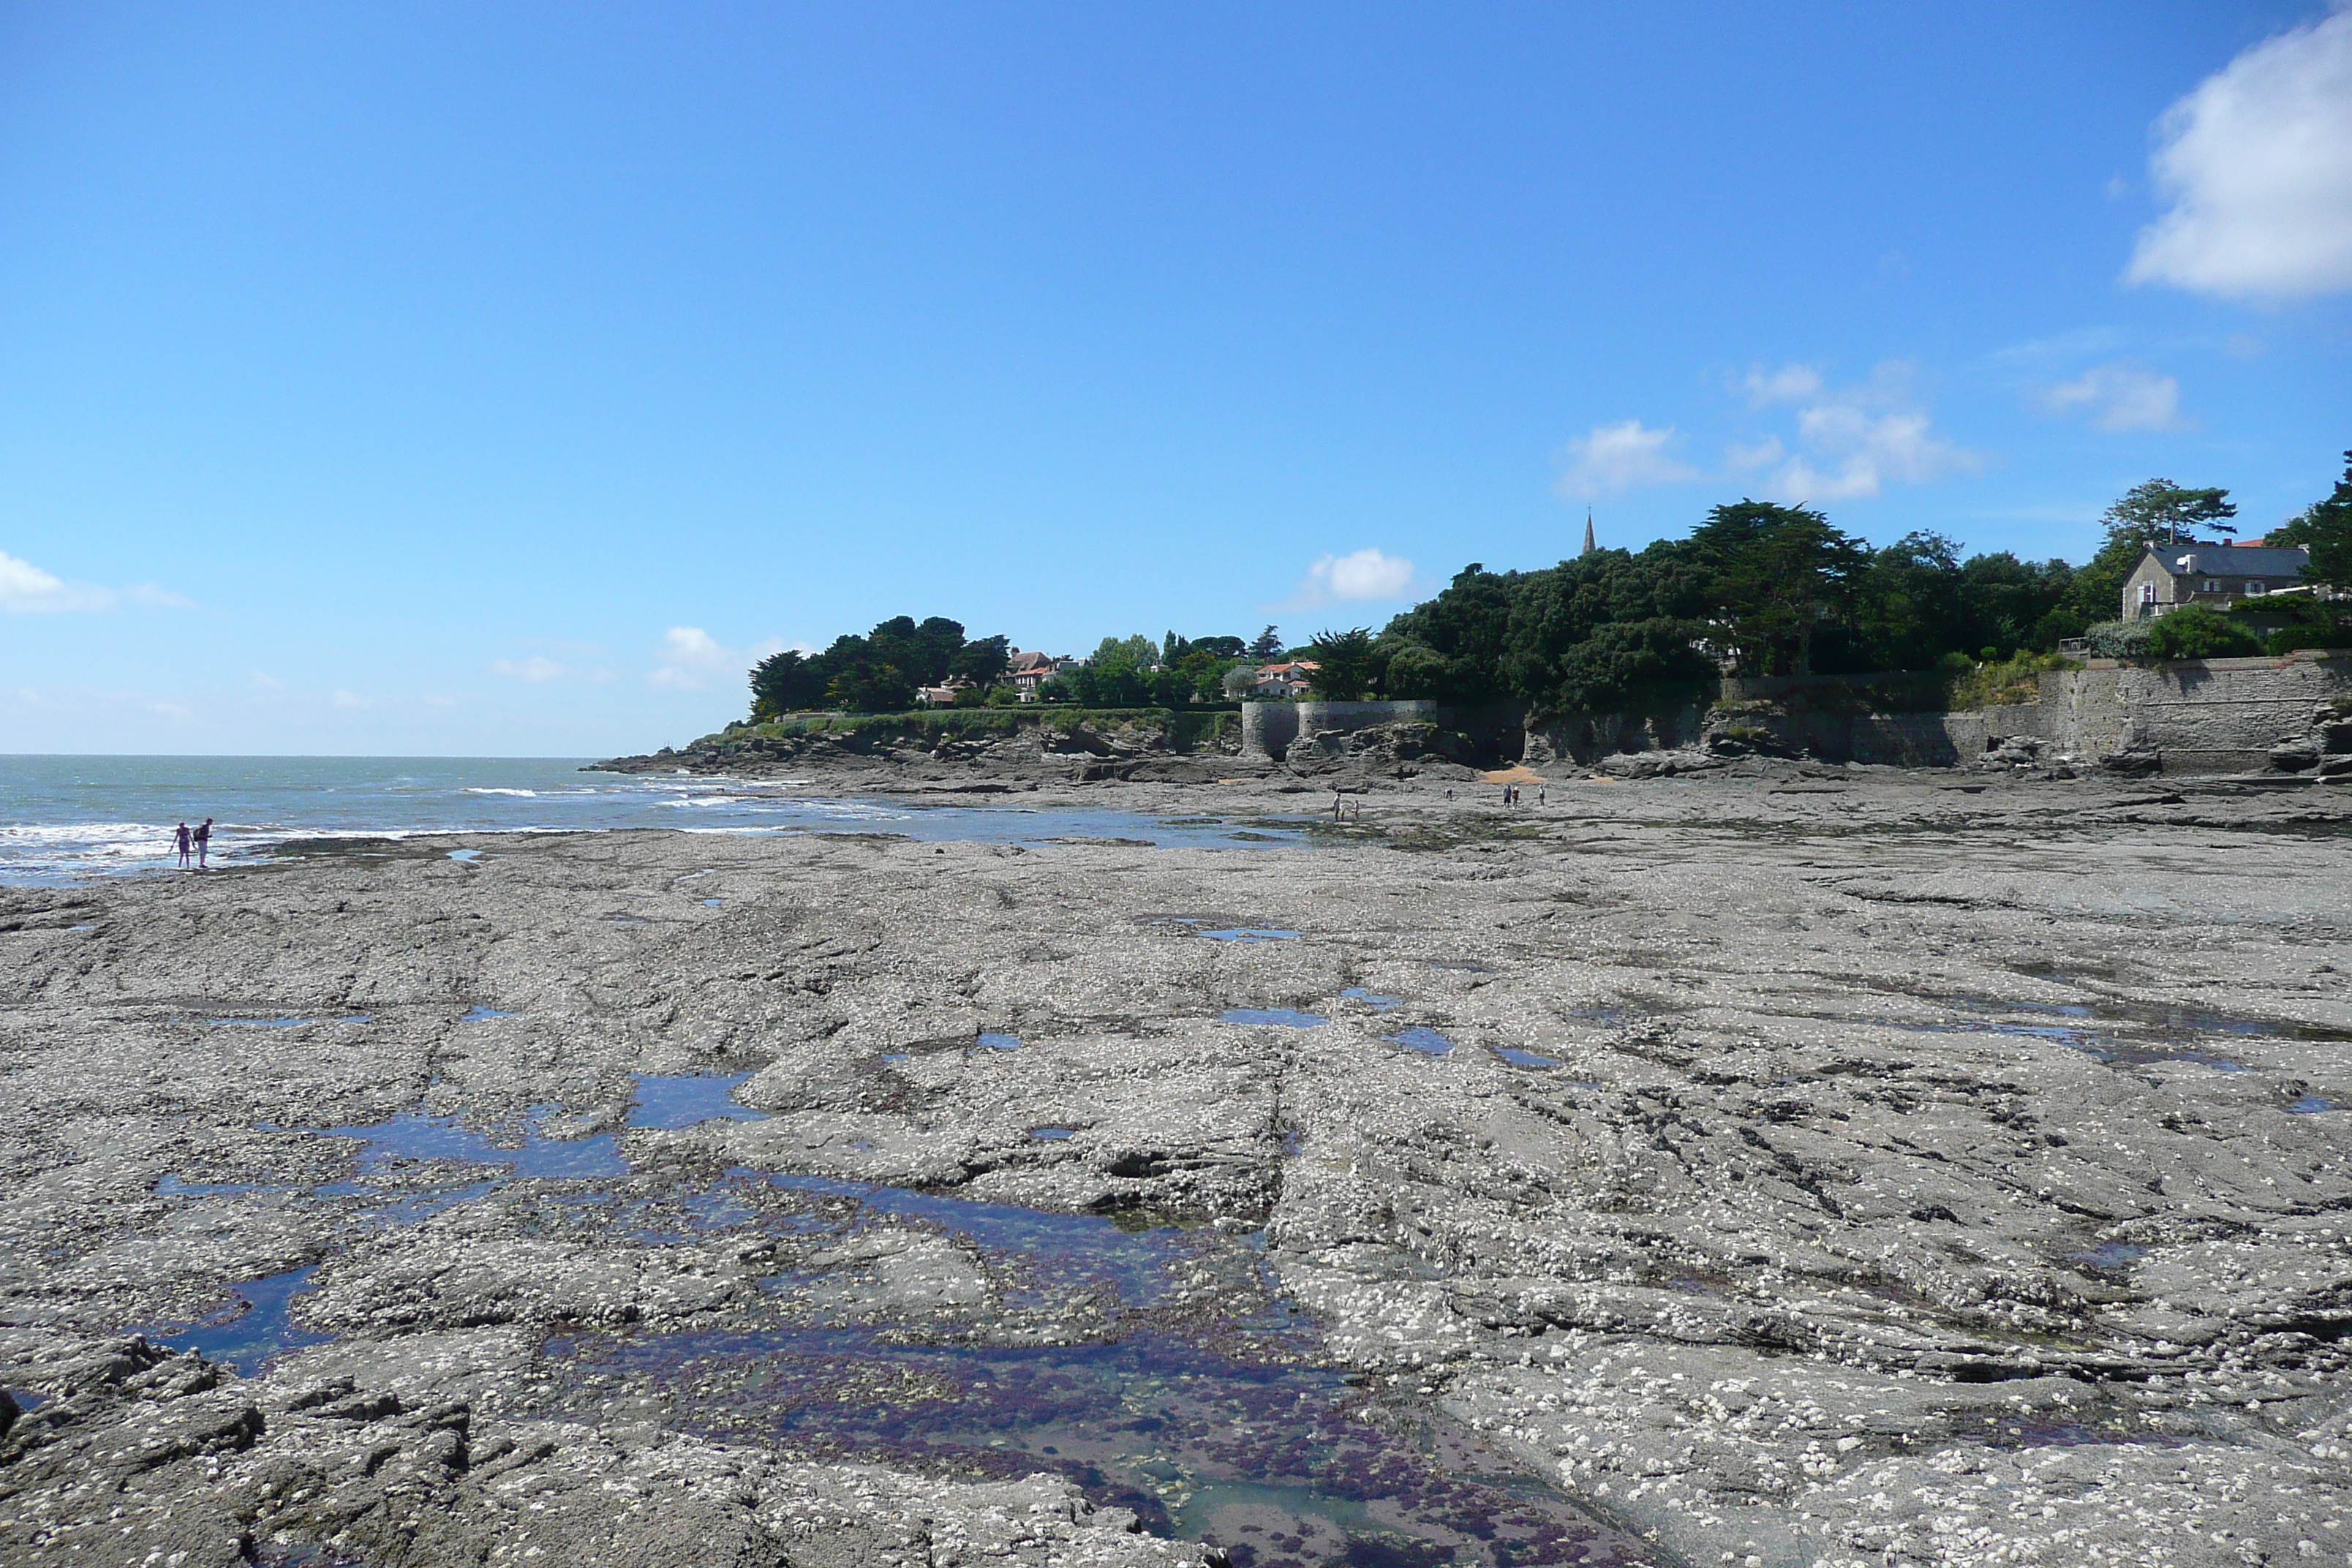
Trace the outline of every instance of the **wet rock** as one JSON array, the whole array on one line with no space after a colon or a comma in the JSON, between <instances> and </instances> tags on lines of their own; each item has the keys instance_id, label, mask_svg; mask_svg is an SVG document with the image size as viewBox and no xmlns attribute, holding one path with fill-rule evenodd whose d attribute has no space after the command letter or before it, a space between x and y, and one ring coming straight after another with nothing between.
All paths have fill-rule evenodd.
<instances>
[{"instance_id":1,"label":"wet rock","mask_svg":"<svg viewBox=\"0 0 2352 1568\"><path fill-rule=\"evenodd\" d=\"M310 1551L384 1565L463 1562L1151 1564L1471 1559L1502 1567L1572 1558L1695 1562L2300 1561L2352 1504L2352 1082L2347 804L2334 792L1883 772L1713 756L1696 774L1552 779L1547 810L1504 815L1428 777L1391 781L1360 832L1276 851L1165 850L1107 842L1000 847L646 834L512 839L479 863L318 856L226 876L100 884L68 945L38 890L0 890L0 1559L232 1563ZM651 1079L693 1073L733 1089L724 1119L647 1115ZM1279 1499L1237 1486L1311 1451L1323 1468ZM1278 778L1230 785L1222 810L1281 811ZM1161 811L1203 786L1085 785ZM208 1028L218 1016L369 1019L275 1030ZM240 1335L239 1372L179 1347ZM1467 1490L1475 1452L1523 1476ZM1286 1011L1328 1020L1309 1029L1223 1021ZM1261 942L1204 940L1217 927L1298 933ZM409 1117L402 1147L356 1132ZM482 996L511 1016L456 1023Z\"/></svg>"}]
</instances>

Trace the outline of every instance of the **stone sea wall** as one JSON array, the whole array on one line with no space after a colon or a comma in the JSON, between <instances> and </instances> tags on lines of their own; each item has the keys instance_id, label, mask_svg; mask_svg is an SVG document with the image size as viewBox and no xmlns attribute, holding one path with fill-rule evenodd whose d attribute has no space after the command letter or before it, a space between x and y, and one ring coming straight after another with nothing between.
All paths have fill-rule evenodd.
<instances>
[{"instance_id":1,"label":"stone sea wall","mask_svg":"<svg viewBox=\"0 0 2352 1568\"><path fill-rule=\"evenodd\" d=\"M2167 773L2202 773L2251 771L2265 767L2271 749L2284 736L2303 731L2315 708L2352 695L2352 656L2311 650L2288 656L2189 661L2149 667L2093 659L2085 668L2045 672L2032 730L2021 724L2012 732L2035 734L2074 756L2095 756L2127 749L2154 750Z\"/></svg>"},{"instance_id":2,"label":"stone sea wall","mask_svg":"<svg viewBox=\"0 0 2352 1568\"><path fill-rule=\"evenodd\" d=\"M1695 749L1761 751L1840 762L1919 767L1965 766L2016 739L2044 742L2047 752L2088 762L2123 752L2154 755L2164 773L2193 774L2261 771L2281 739L2305 731L2317 708L2352 698L2352 657L2305 651L2282 657L2184 661L2149 668L2094 659L2082 668L2044 672L2036 702L1974 710L1939 710L1916 676L1798 677L1723 680L1712 700L1654 712L1552 714L1529 720L1524 759L1532 767L1564 762L1592 763L1611 755Z\"/></svg>"}]
</instances>

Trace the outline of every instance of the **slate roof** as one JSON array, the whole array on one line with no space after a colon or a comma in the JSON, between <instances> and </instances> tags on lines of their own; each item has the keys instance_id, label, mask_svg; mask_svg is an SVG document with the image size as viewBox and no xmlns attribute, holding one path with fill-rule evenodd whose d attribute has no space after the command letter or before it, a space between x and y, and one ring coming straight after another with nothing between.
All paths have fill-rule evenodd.
<instances>
[{"instance_id":1,"label":"slate roof","mask_svg":"<svg viewBox=\"0 0 2352 1568\"><path fill-rule=\"evenodd\" d=\"M2282 548L2200 545L2189 547L2149 546L2166 570L2175 575L2249 578L2293 582L2308 563L2308 551L2300 547Z\"/></svg>"}]
</instances>

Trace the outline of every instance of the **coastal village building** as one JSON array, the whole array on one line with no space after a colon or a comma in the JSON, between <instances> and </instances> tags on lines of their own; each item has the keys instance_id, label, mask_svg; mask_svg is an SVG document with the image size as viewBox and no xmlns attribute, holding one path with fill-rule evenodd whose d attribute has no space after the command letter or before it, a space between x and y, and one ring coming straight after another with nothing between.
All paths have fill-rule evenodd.
<instances>
[{"instance_id":1,"label":"coastal village building","mask_svg":"<svg viewBox=\"0 0 2352 1568\"><path fill-rule=\"evenodd\" d=\"M2310 556L2301 547L2272 548L2263 541L2224 544L2194 542L2147 546L2122 589L2121 618L2126 620L2156 618L2190 603L2205 603L2220 608L2244 599L2296 588Z\"/></svg>"},{"instance_id":2,"label":"coastal village building","mask_svg":"<svg viewBox=\"0 0 2352 1568\"><path fill-rule=\"evenodd\" d=\"M1311 675L1320 668L1317 661L1289 661L1264 665L1257 668L1255 690L1259 699L1293 700L1309 695L1311 688Z\"/></svg>"},{"instance_id":3,"label":"coastal village building","mask_svg":"<svg viewBox=\"0 0 2352 1568\"><path fill-rule=\"evenodd\" d=\"M1024 702L1037 700L1039 688L1063 667L1076 660L1060 658L1038 651L1013 649L1009 656L1005 681L1016 690Z\"/></svg>"}]
</instances>

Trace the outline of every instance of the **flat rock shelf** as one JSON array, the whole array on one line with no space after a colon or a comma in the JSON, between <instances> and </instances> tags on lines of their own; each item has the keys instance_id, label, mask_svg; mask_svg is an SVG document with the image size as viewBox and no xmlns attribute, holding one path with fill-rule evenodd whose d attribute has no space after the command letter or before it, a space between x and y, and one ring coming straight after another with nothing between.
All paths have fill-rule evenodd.
<instances>
[{"instance_id":1,"label":"flat rock shelf","mask_svg":"<svg viewBox=\"0 0 2352 1568\"><path fill-rule=\"evenodd\" d=\"M1527 1568L1563 1563L1827 1567L2352 1562L2352 815L2341 792L2017 782L1788 767L1637 784L1558 777L1539 811L1410 784L1251 851L1107 826L1063 842L626 832L351 842L218 872L0 891L0 1562L799 1568ZM1246 780L1191 809L1255 821L1286 803Z\"/></svg>"}]
</instances>

